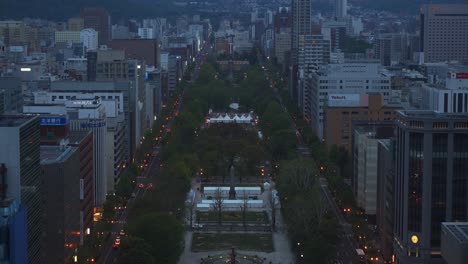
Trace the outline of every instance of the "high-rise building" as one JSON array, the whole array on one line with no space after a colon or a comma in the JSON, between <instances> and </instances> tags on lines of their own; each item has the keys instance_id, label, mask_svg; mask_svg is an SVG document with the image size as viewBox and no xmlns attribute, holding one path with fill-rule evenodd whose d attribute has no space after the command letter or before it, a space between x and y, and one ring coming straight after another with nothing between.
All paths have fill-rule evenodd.
<instances>
[{"instance_id":1,"label":"high-rise building","mask_svg":"<svg viewBox=\"0 0 468 264\"><path fill-rule=\"evenodd\" d=\"M354 194L355 194L357 205L364 210L365 214L369 215L373 223L378 209L378 197L378 147L379 141L393 135L393 126L375 125L370 124L368 125L359 126L354 130L353 139L353 169L354 171L352 181L351 180Z\"/></svg>"},{"instance_id":2,"label":"high-rise building","mask_svg":"<svg viewBox=\"0 0 468 264\"><path fill-rule=\"evenodd\" d=\"M342 64L331 64L322 67L317 71L312 73L310 78L307 79L304 92L303 114L305 119L310 122L319 137L323 139L324 111L330 95L358 94L382 93L384 98L384 102L387 103L390 97L390 88L391 90L390 78L381 71L379 64L371 63L346 63Z\"/></svg>"},{"instance_id":3,"label":"high-rise building","mask_svg":"<svg viewBox=\"0 0 468 264\"><path fill-rule=\"evenodd\" d=\"M347 17L347 0L335 0L335 18L339 20Z\"/></svg>"},{"instance_id":4,"label":"high-rise building","mask_svg":"<svg viewBox=\"0 0 468 264\"><path fill-rule=\"evenodd\" d=\"M101 8L83 8L80 13L80 17L84 20L84 28L92 28L98 32L98 40L99 44L107 44L111 39L111 19L109 13L105 9Z\"/></svg>"},{"instance_id":5,"label":"high-rise building","mask_svg":"<svg viewBox=\"0 0 468 264\"><path fill-rule=\"evenodd\" d=\"M4 163L8 170L8 176L6 180L7 188L6 196L10 198L18 201L20 205L25 207L27 211L27 241L28 249L27 255L28 263L43 263L43 252L42 248L43 230L43 214L40 160L39 123L39 118L32 116L4 116L0 117L0 149L0 163Z\"/></svg>"},{"instance_id":6,"label":"high-rise building","mask_svg":"<svg viewBox=\"0 0 468 264\"><path fill-rule=\"evenodd\" d=\"M380 60L381 65L386 66L390 66L392 63L391 50L392 52L392 36L388 34L386 35L382 35L378 36L375 42L375 57L379 60Z\"/></svg>"},{"instance_id":7,"label":"high-rise building","mask_svg":"<svg viewBox=\"0 0 468 264\"><path fill-rule=\"evenodd\" d=\"M324 108L324 137L327 148L330 149L334 145L338 147L346 149L352 155L353 132L356 125L382 123L392 123L396 116L396 111L402 108L401 104L391 103L384 104L384 95L380 93L373 93L369 94L329 94L326 105Z\"/></svg>"},{"instance_id":8,"label":"high-rise building","mask_svg":"<svg viewBox=\"0 0 468 264\"><path fill-rule=\"evenodd\" d=\"M58 146L41 146L41 167L43 174L44 207L45 215L45 230L44 249L46 257L45 263L70 263L74 252L78 248L80 240L80 163L79 152L77 148L69 146L64 141Z\"/></svg>"},{"instance_id":9,"label":"high-rise building","mask_svg":"<svg viewBox=\"0 0 468 264\"><path fill-rule=\"evenodd\" d=\"M151 65L159 68L160 58L160 44L158 40L154 39L117 39L119 40L114 40L110 43L110 47L117 50L121 50L125 51L125 55L127 59L135 59L146 62L147 65Z\"/></svg>"},{"instance_id":10,"label":"high-rise building","mask_svg":"<svg viewBox=\"0 0 468 264\"><path fill-rule=\"evenodd\" d=\"M394 191L395 169L395 139L380 139L378 143L377 180L377 217L376 221L380 239L381 251L384 263L391 263L393 252L393 239L394 207Z\"/></svg>"},{"instance_id":11,"label":"high-rise building","mask_svg":"<svg viewBox=\"0 0 468 264\"><path fill-rule=\"evenodd\" d=\"M312 0L293 0L292 3L292 53L292 64L297 63L297 54L299 47L299 39L301 35L308 35L312 34L312 21L311 23L312 15Z\"/></svg>"},{"instance_id":12,"label":"high-rise building","mask_svg":"<svg viewBox=\"0 0 468 264\"><path fill-rule=\"evenodd\" d=\"M21 79L16 77L11 77L0 77L0 89L3 90L3 99L0 103L4 105L3 106L4 113L9 114L13 114L22 113L22 107L23 103L21 83Z\"/></svg>"},{"instance_id":13,"label":"high-rise building","mask_svg":"<svg viewBox=\"0 0 468 264\"><path fill-rule=\"evenodd\" d=\"M422 6L420 19L421 27L420 31L421 37L421 50L424 55L424 62L428 63L431 62L456 61L463 63L468 63L468 4L431 4Z\"/></svg>"},{"instance_id":14,"label":"high-rise building","mask_svg":"<svg viewBox=\"0 0 468 264\"><path fill-rule=\"evenodd\" d=\"M0 263L11 263L26 264L28 263L27 244L27 215L26 208L19 204L18 200L5 197L6 188L1 181L0 183ZM5 174L0 176L4 182L3 177L7 177L7 168L5 167L0 168L0 173Z\"/></svg>"},{"instance_id":15,"label":"high-rise building","mask_svg":"<svg viewBox=\"0 0 468 264\"><path fill-rule=\"evenodd\" d=\"M71 31L80 31L84 29L84 20L82 18L78 17L73 17L75 18L70 18L68 21L68 30Z\"/></svg>"},{"instance_id":16,"label":"high-rise building","mask_svg":"<svg viewBox=\"0 0 468 264\"><path fill-rule=\"evenodd\" d=\"M292 7L291 11L292 15L292 30L291 63L289 71L289 92L292 98L299 103L298 94L299 96L298 87L298 58L300 46L299 47L300 38L304 39L304 35L312 35L312 0L292 0Z\"/></svg>"},{"instance_id":17,"label":"high-rise building","mask_svg":"<svg viewBox=\"0 0 468 264\"><path fill-rule=\"evenodd\" d=\"M94 171L93 160L93 133L90 131L72 131L69 136L69 145L78 148L80 161L80 194L80 244L84 243L84 235L89 232L92 227L93 223L94 193L94 186L93 175Z\"/></svg>"},{"instance_id":18,"label":"high-rise building","mask_svg":"<svg viewBox=\"0 0 468 264\"><path fill-rule=\"evenodd\" d=\"M273 23L274 31L274 42L275 48L274 55L276 58L278 63L282 64L286 62L286 54L291 52L292 24L292 18L290 9L285 7L280 7L277 14L274 15L274 25Z\"/></svg>"},{"instance_id":19,"label":"high-rise building","mask_svg":"<svg viewBox=\"0 0 468 264\"><path fill-rule=\"evenodd\" d=\"M395 206L394 225L394 250L397 264L413 263L440 263L441 237L441 226L442 222L468 221L468 114L449 114L430 111L398 111L396 138Z\"/></svg>"},{"instance_id":20,"label":"high-rise building","mask_svg":"<svg viewBox=\"0 0 468 264\"><path fill-rule=\"evenodd\" d=\"M3 115L5 111L5 90L0 90L0 115Z\"/></svg>"},{"instance_id":21,"label":"high-rise building","mask_svg":"<svg viewBox=\"0 0 468 264\"><path fill-rule=\"evenodd\" d=\"M330 22L325 22L322 24L321 31L322 36L323 35L324 39L330 41L330 50L334 52L341 51L345 48L346 34L347 27L346 22L336 21L328 21Z\"/></svg>"}]
</instances>

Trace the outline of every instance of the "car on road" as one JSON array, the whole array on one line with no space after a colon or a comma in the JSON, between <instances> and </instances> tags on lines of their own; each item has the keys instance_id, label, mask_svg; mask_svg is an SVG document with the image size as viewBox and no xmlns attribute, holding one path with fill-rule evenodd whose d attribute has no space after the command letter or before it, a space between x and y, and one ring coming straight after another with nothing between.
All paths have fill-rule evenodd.
<instances>
[{"instance_id":1,"label":"car on road","mask_svg":"<svg viewBox=\"0 0 468 264\"><path fill-rule=\"evenodd\" d=\"M152 190L153 188L153 184L151 183L149 183L147 187L147 190Z\"/></svg>"},{"instance_id":2,"label":"car on road","mask_svg":"<svg viewBox=\"0 0 468 264\"><path fill-rule=\"evenodd\" d=\"M144 184L142 183L141 183L137 186L140 188L144 188Z\"/></svg>"},{"instance_id":3,"label":"car on road","mask_svg":"<svg viewBox=\"0 0 468 264\"><path fill-rule=\"evenodd\" d=\"M121 231L120 229L119 236L123 237L127 235L126 234L124 230L122 229Z\"/></svg>"},{"instance_id":4,"label":"car on road","mask_svg":"<svg viewBox=\"0 0 468 264\"><path fill-rule=\"evenodd\" d=\"M119 245L120 247L121 240L120 236L117 236L114 241L113 243L113 247L114 249L118 249Z\"/></svg>"}]
</instances>

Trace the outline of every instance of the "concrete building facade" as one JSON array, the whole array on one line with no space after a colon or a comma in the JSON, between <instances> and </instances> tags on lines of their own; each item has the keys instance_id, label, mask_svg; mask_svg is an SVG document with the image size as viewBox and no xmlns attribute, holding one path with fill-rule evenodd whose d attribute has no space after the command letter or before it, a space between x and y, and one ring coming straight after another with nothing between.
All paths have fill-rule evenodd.
<instances>
[{"instance_id":1,"label":"concrete building facade","mask_svg":"<svg viewBox=\"0 0 468 264\"><path fill-rule=\"evenodd\" d=\"M378 64L370 63L347 63L343 64L332 64L321 67L318 71L312 73L310 78L307 79L307 83L304 89L303 108L303 114L305 119L309 122L322 140L324 137L323 131L324 119L324 108L327 104L329 95L356 94L360 94L379 93L383 94L384 103L387 103L390 96L390 91L391 87L390 78L381 72Z\"/></svg>"},{"instance_id":2,"label":"concrete building facade","mask_svg":"<svg viewBox=\"0 0 468 264\"><path fill-rule=\"evenodd\" d=\"M385 104L383 95L379 93L369 94L335 94L329 95L327 104L324 110L324 137L328 150L334 145L348 150L351 154L353 132L355 128L354 126L356 123L360 124L365 123L370 124L384 122L391 123L396 117L396 111L402 108L397 104Z\"/></svg>"},{"instance_id":3,"label":"concrete building facade","mask_svg":"<svg viewBox=\"0 0 468 264\"><path fill-rule=\"evenodd\" d=\"M468 129L468 114L449 114L430 111L414 111L399 111L396 123L397 127L396 136L396 154L394 248L396 264L417 263L441 263L441 222L455 222L468 220Z\"/></svg>"},{"instance_id":4,"label":"concrete building facade","mask_svg":"<svg viewBox=\"0 0 468 264\"><path fill-rule=\"evenodd\" d=\"M421 9L420 22L421 20L421 50L424 54L424 63L436 62L457 61L464 63L468 63L468 4L429 4L423 6Z\"/></svg>"},{"instance_id":5,"label":"concrete building facade","mask_svg":"<svg viewBox=\"0 0 468 264\"><path fill-rule=\"evenodd\" d=\"M74 250L78 248L80 240L80 199L79 195L80 191L80 161L79 152L77 148L63 144L59 146L41 146L41 167L43 175L43 186L45 210L45 231L44 248L46 255L45 263L71 263Z\"/></svg>"}]
</instances>

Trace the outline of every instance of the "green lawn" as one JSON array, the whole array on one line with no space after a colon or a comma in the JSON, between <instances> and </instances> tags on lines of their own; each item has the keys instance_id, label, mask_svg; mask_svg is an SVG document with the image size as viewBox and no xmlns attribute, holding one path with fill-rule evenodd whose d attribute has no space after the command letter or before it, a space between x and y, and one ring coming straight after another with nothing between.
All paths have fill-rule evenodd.
<instances>
[{"instance_id":1,"label":"green lawn","mask_svg":"<svg viewBox=\"0 0 468 264\"><path fill-rule=\"evenodd\" d=\"M254 251L269 252L273 252L273 247L272 234L253 234L231 233L194 233L192 241L192 251L195 252L211 251L220 250L228 250L233 247L239 250Z\"/></svg>"},{"instance_id":2,"label":"green lawn","mask_svg":"<svg viewBox=\"0 0 468 264\"><path fill-rule=\"evenodd\" d=\"M246 223L254 223L259 224L264 223L268 223L268 218L266 212L246 212ZM234 222L237 223L242 223L242 212L223 212L222 215L223 223L230 223ZM200 223L207 222L217 222L218 217L216 212L197 212L197 219Z\"/></svg>"}]
</instances>

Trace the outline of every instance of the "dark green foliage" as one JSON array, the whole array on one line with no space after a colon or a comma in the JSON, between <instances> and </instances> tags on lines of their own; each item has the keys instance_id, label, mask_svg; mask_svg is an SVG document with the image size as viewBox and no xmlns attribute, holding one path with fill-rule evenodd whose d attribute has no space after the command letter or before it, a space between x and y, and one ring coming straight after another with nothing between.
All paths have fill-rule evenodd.
<instances>
[{"instance_id":1,"label":"dark green foliage","mask_svg":"<svg viewBox=\"0 0 468 264\"><path fill-rule=\"evenodd\" d=\"M173 215L168 213L147 213L137 217L130 222L128 226L128 232L133 235L142 239L147 245L145 251L149 253L153 258L155 263L175 263L183 249L182 243L184 231L182 223ZM130 248L136 248L136 245L131 244Z\"/></svg>"},{"instance_id":2,"label":"dark green foliage","mask_svg":"<svg viewBox=\"0 0 468 264\"><path fill-rule=\"evenodd\" d=\"M154 257L151 254L152 247L142 239L137 237L128 237L123 240L121 248L122 248L122 255L119 262L121 264L133 264L137 263L146 264L151 264L155 263Z\"/></svg>"},{"instance_id":3,"label":"dark green foliage","mask_svg":"<svg viewBox=\"0 0 468 264\"><path fill-rule=\"evenodd\" d=\"M345 52L350 53L365 53L367 49L368 49L372 47L372 45L365 41L360 39L351 37L347 37L345 41Z\"/></svg>"}]
</instances>

